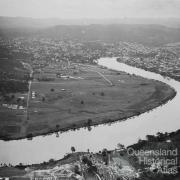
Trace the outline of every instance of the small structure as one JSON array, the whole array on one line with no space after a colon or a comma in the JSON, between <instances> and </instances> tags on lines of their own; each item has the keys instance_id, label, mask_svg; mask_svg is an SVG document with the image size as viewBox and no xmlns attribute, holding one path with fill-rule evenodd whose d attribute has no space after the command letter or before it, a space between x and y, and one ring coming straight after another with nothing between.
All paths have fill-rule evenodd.
<instances>
[{"instance_id":1,"label":"small structure","mask_svg":"<svg viewBox=\"0 0 180 180\"><path fill-rule=\"evenodd\" d=\"M26 109L22 106L19 106L20 111L21 110L22 110Z\"/></svg>"},{"instance_id":2,"label":"small structure","mask_svg":"<svg viewBox=\"0 0 180 180\"><path fill-rule=\"evenodd\" d=\"M18 99L24 100L26 98L23 96L17 98L20 98Z\"/></svg>"},{"instance_id":3,"label":"small structure","mask_svg":"<svg viewBox=\"0 0 180 180\"><path fill-rule=\"evenodd\" d=\"M32 91L32 99L35 99L36 94L35 91Z\"/></svg>"},{"instance_id":4,"label":"small structure","mask_svg":"<svg viewBox=\"0 0 180 180\"><path fill-rule=\"evenodd\" d=\"M18 105L14 104L2 104L3 107L7 107L7 108L15 110L18 109Z\"/></svg>"}]
</instances>

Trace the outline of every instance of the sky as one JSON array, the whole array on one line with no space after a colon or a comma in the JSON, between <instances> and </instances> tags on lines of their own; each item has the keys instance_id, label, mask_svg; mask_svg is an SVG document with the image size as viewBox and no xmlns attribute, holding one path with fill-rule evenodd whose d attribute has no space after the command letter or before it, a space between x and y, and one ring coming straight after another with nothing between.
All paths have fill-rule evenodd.
<instances>
[{"instance_id":1,"label":"sky","mask_svg":"<svg viewBox=\"0 0 180 180\"><path fill-rule=\"evenodd\" d=\"M180 0L0 0L0 16L26 17L41 18L56 18L54 17L65 19L95 18L99 19L106 18L113 18L136 17L152 17L150 18L175 17L180 18Z\"/></svg>"}]
</instances>

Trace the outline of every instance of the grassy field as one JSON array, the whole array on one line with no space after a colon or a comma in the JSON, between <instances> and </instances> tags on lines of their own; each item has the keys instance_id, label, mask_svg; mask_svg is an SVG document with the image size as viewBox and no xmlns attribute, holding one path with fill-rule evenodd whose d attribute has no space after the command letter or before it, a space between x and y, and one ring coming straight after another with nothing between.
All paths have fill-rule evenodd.
<instances>
[{"instance_id":1,"label":"grassy field","mask_svg":"<svg viewBox=\"0 0 180 180\"><path fill-rule=\"evenodd\" d=\"M117 121L140 114L156 107L166 102L175 96L175 91L167 85L157 81L144 79L144 78L127 74L123 72L118 72L106 69L98 66L76 65L78 70L75 74L71 73L68 77L57 78L55 74L56 70L44 70L43 75L49 77L54 78L54 80L48 81L38 81L37 78L38 74L34 73L34 79L31 85L28 114L26 111L18 110L10 110L3 107L0 110L0 138L6 140L19 139L28 137L30 138L39 135L46 134L57 131L61 131L61 132L82 127ZM35 92L35 96L32 98L32 92Z\"/></svg>"}]
</instances>

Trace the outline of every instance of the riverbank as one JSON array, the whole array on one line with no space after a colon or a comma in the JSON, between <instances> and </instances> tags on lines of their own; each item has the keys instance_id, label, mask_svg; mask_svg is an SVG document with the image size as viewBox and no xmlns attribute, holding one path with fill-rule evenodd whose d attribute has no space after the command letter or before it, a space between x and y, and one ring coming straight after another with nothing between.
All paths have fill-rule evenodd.
<instances>
[{"instance_id":1,"label":"riverbank","mask_svg":"<svg viewBox=\"0 0 180 180\"><path fill-rule=\"evenodd\" d=\"M52 82L41 82L33 81L31 88L37 95L35 99L30 98L28 114L28 120L23 118L17 121L4 122L2 119L0 138L6 141L26 138L31 139L36 136L62 133L70 130L74 130L85 127L91 130L91 126L96 126L100 124L113 123L113 122L125 120L151 110L159 106L164 104L175 97L176 91L168 85L158 81L146 79L139 76L131 75L124 72L111 70L99 66L79 65L80 71L74 77L67 80L59 79L58 78ZM41 101L42 94L44 95L45 101Z\"/></svg>"},{"instance_id":2,"label":"riverbank","mask_svg":"<svg viewBox=\"0 0 180 180\"><path fill-rule=\"evenodd\" d=\"M80 179L81 177L85 177L88 173L86 172L95 172L102 178L114 180L118 178L127 178L132 179L136 178L138 180L145 179L149 180L150 179L158 180L165 179L172 179L170 180L178 179L180 176L179 172L180 158L179 151L180 153L180 146L179 142L180 136L180 129L179 131L168 133L169 132L163 133L159 132L155 135L147 135L146 140L140 140L136 143L125 148L123 145L118 145L118 148L114 150L110 150L104 149L101 151L95 153L85 152L78 152L70 153L64 156L64 158L57 160L50 159L48 162L44 162L39 164L25 165L20 164L16 166L12 167L8 167L8 166L0 168L0 177L11 177L12 180L19 179L28 180L31 178L50 177L54 176L59 177L65 176L64 177L71 179L70 176L77 177L73 179ZM168 167L169 171L173 168L175 169L169 173L161 170L166 165L158 166L159 163L155 164L151 163L147 165L145 160L143 164L140 160L141 158L170 159L177 159L176 164L170 164L166 167ZM157 152L166 152L175 151L177 148L177 155L165 154L157 154ZM133 154L132 148L134 152L142 151L140 152L151 152L151 154L147 154L143 155L139 154ZM152 156L152 152L156 152L156 156Z\"/></svg>"},{"instance_id":3,"label":"riverbank","mask_svg":"<svg viewBox=\"0 0 180 180\"><path fill-rule=\"evenodd\" d=\"M127 58L125 59L121 58L117 58L117 61L121 63L124 63L130 66L142 69L146 71L147 71L159 74L164 77L167 78L171 78L175 80L180 82L180 76L178 74L174 75L172 73L163 71L159 69L160 68L153 66L155 67L150 67L152 66L148 67L148 66L143 64L142 62L140 63L141 62L136 63L133 61L131 61L131 58ZM175 69L177 68L175 64L174 65L174 71L176 71Z\"/></svg>"}]
</instances>

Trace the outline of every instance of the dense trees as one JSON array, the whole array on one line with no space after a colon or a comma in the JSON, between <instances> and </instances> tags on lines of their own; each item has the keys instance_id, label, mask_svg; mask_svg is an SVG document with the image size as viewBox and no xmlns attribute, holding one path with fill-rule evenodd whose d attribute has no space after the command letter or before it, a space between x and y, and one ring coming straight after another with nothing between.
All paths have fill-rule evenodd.
<instances>
[{"instance_id":1,"label":"dense trees","mask_svg":"<svg viewBox=\"0 0 180 180\"><path fill-rule=\"evenodd\" d=\"M54 92L55 91L52 87L51 90L51 92Z\"/></svg>"},{"instance_id":2,"label":"dense trees","mask_svg":"<svg viewBox=\"0 0 180 180\"><path fill-rule=\"evenodd\" d=\"M24 92L28 91L28 82L16 81L0 81L0 90L1 94L8 93Z\"/></svg>"}]
</instances>

